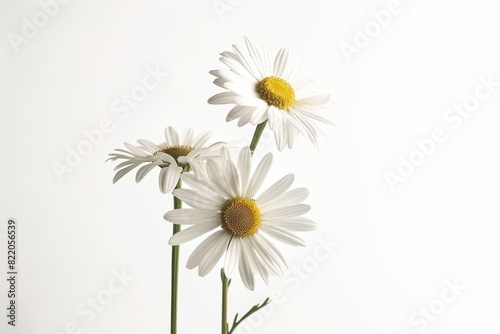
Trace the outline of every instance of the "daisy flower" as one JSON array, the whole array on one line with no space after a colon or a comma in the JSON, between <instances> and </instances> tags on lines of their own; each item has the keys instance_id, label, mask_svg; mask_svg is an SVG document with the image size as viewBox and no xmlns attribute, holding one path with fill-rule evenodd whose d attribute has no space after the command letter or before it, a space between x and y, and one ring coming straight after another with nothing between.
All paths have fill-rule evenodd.
<instances>
[{"instance_id":1,"label":"daisy flower","mask_svg":"<svg viewBox=\"0 0 500 334\"><path fill-rule=\"evenodd\" d=\"M311 85L315 79L294 80L294 73L296 69L296 58L285 48L281 49L277 54L272 64L267 50L264 46L258 47L245 37L246 51L238 45L233 45L234 52L224 51L221 55L221 62L228 66L229 70L214 70L209 72L216 77L213 83L229 91L214 95L207 101L211 104L236 104L227 115L226 121L238 120L238 127L249 123L256 125L268 120L269 126L274 133L277 146L280 151L287 145L291 149L299 132L308 137L317 148L317 136L321 131L314 121L333 125L328 119L320 114L321 111L331 108L330 95L311 91Z\"/></svg>"},{"instance_id":2,"label":"daisy flower","mask_svg":"<svg viewBox=\"0 0 500 334\"><path fill-rule=\"evenodd\" d=\"M300 216L310 210L310 206L302 203L308 196L307 188L289 189L293 181L293 173L286 176L256 196L272 164L272 153L267 154L260 162L251 176L251 153L248 147L241 150L237 163L230 160L228 148L222 147L220 161L211 160L207 161L206 168L207 179L201 179L192 174L184 174L180 177L192 189L175 189L174 195L192 208L170 210L163 217L173 224L192 225L173 235L169 241L170 245L180 245L214 230L192 253L187 262L187 267L191 269L198 267L199 276L204 276L212 270L226 252L224 270L228 277L237 266L244 285L252 291L255 285L255 274L261 276L267 285L269 274L283 275L287 267L283 255L269 239L269 237L294 246L305 246L305 242L291 232L313 230L316 225L313 221Z\"/></svg>"},{"instance_id":3,"label":"daisy flower","mask_svg":"<svg viewBox=\"0 0 500 334\"><path fill-rule=\"evenodd\" d=\"M203 147L211 135L211 132L204 132L194 137L194 129L188 129L183 139L181 140L177 131L172 127L167 127L164 132L165 134L165 142L157 145L148 140L142 139L136 140L140 145L134 145L127 143L124 144L128 150L122 149L116 149L115 152L110 154L109 160L115 161L120 159L125 160L115 167L116 173L112 182L115 183L125 175L134 169L142 165L137 171L136 176L136 182L140 182L148 173L156 167L160 167L159 178L159 188L162 193L169 193L174 189L184 168L200 169L205 162L205 159L211 158L219 155L218 151L223 143L217 143L209 147Z\"/></svg>"}]
</instances>

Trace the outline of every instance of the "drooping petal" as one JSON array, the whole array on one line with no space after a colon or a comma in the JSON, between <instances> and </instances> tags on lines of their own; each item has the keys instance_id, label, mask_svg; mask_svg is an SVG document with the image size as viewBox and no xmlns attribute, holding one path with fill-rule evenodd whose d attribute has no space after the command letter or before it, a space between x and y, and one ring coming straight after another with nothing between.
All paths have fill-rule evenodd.
<instances>
[{"instance_id":1,"label":"drooping petal","mask_svg":"<svg viewBox=\"0 0 500 334\"><path fill-rule=\"evenodd\" d=\"M116 173L113 179L113 183L115 183L125 175L133 169L137 167L137 165L135 164L121 170Z\"/></svg>"},{"instance_id":2,"label":"drooping petal","mask_svg":"<svg viewBox=\"0 0 500 334\"><path fill-rule=\"evenodd\" d=\"M169 193L173 191L177 184L180 176L182 172L182 168L175 165L170 165L170 166L162 168L160 172L159 179L159 185L161 193Z\"/></svg>"},{"instance_id":3,"label":"drooping petal","mask_svg":"<svg viewBox=\"0 0 500 334\"><path fill-rule=\"evenodd\" d=\"M226 249L229 241L230 236L223 230L219 230L208 237L199 245L195 249L188 259L186 266L189 270L199 266L205 256L210 249L214 248L220 251L219 247L222 248L222 252L221 256Z\"/></svg>"},{"instance_id":4,"label":"drooping petal","mask_svg":"<svg viewBox=\"0 0 500 334\"><path fill-rule=\"evenodd\" d=\"M241 238L239 237L233 236L230 240L227 250L224 266L224 271L227 276L231 276L235 268L237 267L240 256L241 256L240 252L240 246Z\"/></svg>"},{"instance_id":5,"label":"drooping petal","mask_svg":"<svg viewBox=\"0 0 500 334\"><path fill-rule=\"evenodd\" d=\"M236 93L232 92L228 91L230 92L225 92L219 93L215 95L208 99L208 103L211 104L226 104L235 103L235 98L239 96Z\"/></svg>"},{"instance_id":6,"label":"drooping petal","mask_svg":"<svg viewBox=\"0 0 500 334\"><path fill-rule=\"evenodd\" d=\"M264 261L267 267L274 273L279 276L283 275L287 268L287 266L282 254L279 250L262 235L260 233L256 233L252 236L251 240L255 248L259 253Z\"/></svg>"},{"instance_id":7,"label":"drooping petal","mask_svg":"<svg viewBox=\"0 0 500 334\"><path fill-rule=\"evenodd\" d=\"M190 241L201 236L214 229L220 226L220 223L210 222L202 223L191 226L175 234L170 238L169 243L171 245L179 245Z\"/></svg>"},{"instance_id":8,"label":"drooping petal","mask_svg":"<svg viewBox=\"0 0 500 334\"><path fill-rule=\"evenodd\" d=\"M215 233L217 236L217 238L207 250L205 254L201 260L199 264L198 270L198 274L203 277L210 272L219 261L226 250L229 241L229 237L227 233L223 230Z\"/></svg>"},{"instance_id":9,"label":"drooping petal","mask_svg":"<svg viewBox=\"0 0 500 334\"><path fill-rule=\"evenodd\" d=\"M304 241L298 237L291 233L290 233L284 229L275 226L267 225L262 225L261 228L262 232L263 232L276 239L283 242L293 246L300 246L305 247L306 245Z\"/></svg>"},{"instance_id":10,"label":"drooping petal","mask_svg":"<svg viewBox=\"0 0 500 334\"><path fill-rule=\"evenodd\" d=\"M136 182L140 182L151 170L157 167L158 167L159 163L157 162L153 163L151 163L143 166L137 171L136 176Z\"/></svg>"},{"instance_id":11,"label":"drooping petal","mask_svg":"<svg viewBox=\"0 0 500 334\"><path fill-rule=\"evenodd\" d=\"M250 252L249 245L246 243L247 239L242 239L240 243L240 250L239 267L238 265L240 276L245 286L250 290L254 290L255 284L255 279L253 271L252 261L250 257Z\"/></svg>"}]
</instances>

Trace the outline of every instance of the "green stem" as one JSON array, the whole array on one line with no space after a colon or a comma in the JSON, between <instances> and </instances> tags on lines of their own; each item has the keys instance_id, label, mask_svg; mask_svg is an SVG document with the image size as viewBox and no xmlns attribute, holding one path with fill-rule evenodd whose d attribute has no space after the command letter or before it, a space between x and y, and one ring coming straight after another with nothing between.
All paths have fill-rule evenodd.
<instances>
[{"instance_id":1,"label":"green stem","mask_svg":"<svg viewBox=\"0 0 500 334\"><path fill-rule=\"evenodd\" d=\"M230 279L228 279L224 272L224 269L221 269L222 291L222 305L221 328L221 334L231 334L242 321L255 312L259 310L270 302L269 297L260 305L258 304L253 306L242 318L238 320L238 313L235 317L230 331L229 326L227 319L228 290L230 283ZM257 125L249 147L252 155L253 155L262 134L267 124L267 120Z\"/></svg>"},{"instance_id":2,"label":"green stem","mask_svg":"<svg viewBox=\"0 0 500 334\"><path fill-rule=\"evenodd\" d=\"M266 127L267 121L267 120L257 125L252 139L251 141L250 148L251 153L253 154L256 148L265 127Z\"/></svg>"},{"instance_id":3,"label":"green stem","mask_svg":"<svg viewBox=\"0 0 500 334\"><path fill-rule=\"evenodd\" d=\"M230 281L227 277L224 272L224 269L221 269L222 291L222 307L221 328L221 333L224 334L228 334L227 309L228 295L228 290L230 282Z\"/></svg>"},{"instance_id":4,"label":"green stem","mask_svg":"<svg viewBox=\"0 0 500 334\"><path fill-rule=\"evenodd\" d=\"M231 329L228 334L232 334L238 325L251 315L267 305L271 302L270 298L266 298L264 302L261 304L257 304L252 307L242 318L238 320L238 314L235 316Z\"/></svg>"},{"instance_id":5,"label":"green stem","mask_svg":"<svg viewBox=\"0 0 500 334\"><path fill-rule=\"evenodd\" d=\"M178 289L178 276L179 258L180 246L176 245L177 246L172 246L172 256L171 263L172 267L171 274L171 334L177 334L177 311ZM182 208L182 201L174 196L173 201L174 209L178 209ZM178 233L181 229L180 225L174 223L173 228L173 234ZM180 189L182 186L182 182L180 178L176 186L176 189Z\"/></svg>"}]
</instances>

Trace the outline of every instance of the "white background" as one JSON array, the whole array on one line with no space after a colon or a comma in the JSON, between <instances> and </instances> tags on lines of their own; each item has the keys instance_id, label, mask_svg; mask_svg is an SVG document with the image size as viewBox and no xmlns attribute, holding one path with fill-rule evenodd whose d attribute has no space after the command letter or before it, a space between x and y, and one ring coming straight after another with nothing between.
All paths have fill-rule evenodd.
<instances>
[{"instance_id":1,"label":"white background","mask_svg":"<svg viewBox=\"0 0 500 334\"><path fill-rule=\"evenodd\" d=\"M259 315L249 320L239 333L339 333L343 334L498 333L499 296L498 243L500 168L498 157L500 86L496 86L461 123L443 118L454 105L472 100L481 77L500 82L499 12L490 0L464 1L401 0L387 25L378 30L372 13L387 9L390 1L234 1L116 1L74 0L60 7L37 32L16 47L11 41L14 33L21 37L26 21L34 22L43 9L38 1L1 0L0 5L1 211L0 332L29 334L82 333L168 333L169 321L170 249L167 243L172 226L161 217L172 207L171 196L159 194L156 172L137 185L132 174L112 185L114 163L104 161L113 150L142 137L161 143L165 126L215 130L213 140L250 140L254 128L224 122L230 106L209 106L205 100L220 91L207 71L223 67L218 54L243 41L243 35L266 44L272 54L286 46L299 57L298 77L320 74L335 103L331 116L335 127L324 127L319 152L302 136L293 151L275 152L272 136L265 132L256 159L269 150L276 153L268 185L291 171L296 175L295 186L309 186L312 209L307 216L318 222L318 230L302 235L309 247L297 249L283 245L282 249L291 267L301 269L283 279L274 276L267 287L260 280L254 293L246 290L236 276L230 290L230 319L271 294L279 297ZM179 317L179 333L220 333L220 283L218 269L202 279L183 265L199 239L182 248ZM6 221L13 216L19 224L17 327L7 326ZM112 104L141 84L149 68L169 73L148 96L126 115L113 112ZM68 153L87 139L83 133L95 129L107 118L113 126L77 165L58 179L53 163L65 164ZM93 318L77 310L89 310L88 301L105 294L117 271L133 277ZM397 173L402 160L412 157L420 163L392 189L386 179L387 173ZM446 139L423 157L415 141L429 140L436 129L441 129ZM358 30L371 29L371 40L363 45ZM361 46L348 58L340 46L357 46ZM454 295L446 284L460 284L462 288ZM329 240L337 246L328 253L323 245ZM214 4L229 4L224 12L217 11Z\"/></svg>"}]
</instances>

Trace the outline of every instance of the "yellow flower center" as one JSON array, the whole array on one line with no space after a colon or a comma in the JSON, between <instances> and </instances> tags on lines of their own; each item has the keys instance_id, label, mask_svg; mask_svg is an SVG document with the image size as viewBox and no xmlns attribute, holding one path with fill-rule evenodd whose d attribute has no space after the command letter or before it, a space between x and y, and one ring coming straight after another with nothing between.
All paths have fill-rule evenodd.
<instances>
[{"instance_id":1,"label":"yellow flower center","mask_svg":"<svg viewBox=\"0 0 500 334\"><path fill-rule=\"evenodd\" d=\"M247 198L238 197L227 201L226 202L221 210L222 224L223 228L233 235L243 237L249 236L255 233L261 225L261 216L260 211L255 201Z\"/></svg>"},{"instance_id":2,"label":"yellow flower center","mask_svg":"<svg viewBox=\"0 0 500 334\"><path fill-rule=\"evenodd\" d=\"M274 106L282 110L286 110L291 107L295 104L295 94L294 90L290 84L286 81L281 78L273 76L265 78L258 82L256 87L257 91L261 98L269 104Z\"/></svg>"},{"instance_id":3,"label":"yellow flower center","mask_svg":"<svg viewBox=\"0 0 500 334\"><path fill-rule=\"evenodd\" d=\"M178 164L179 164L178 159L180 156L187 156L194 148L189 146L179 145L174 145L176 146L172 146L164 148L154 153L154 155L159 154L157 153L161 152L165 153L173 157Z\"/></svg>"}]
</instances>

